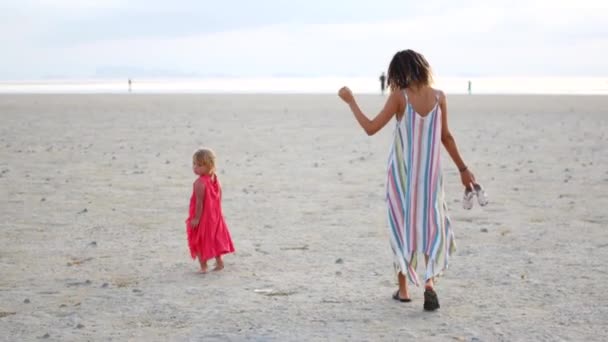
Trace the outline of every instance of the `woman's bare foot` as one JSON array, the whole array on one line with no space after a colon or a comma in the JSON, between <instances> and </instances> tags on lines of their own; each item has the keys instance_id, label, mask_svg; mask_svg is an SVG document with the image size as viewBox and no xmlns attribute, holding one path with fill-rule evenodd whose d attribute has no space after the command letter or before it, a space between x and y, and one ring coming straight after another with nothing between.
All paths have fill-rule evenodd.
<instances>
[{"instance_id":1,"label":"woman's bare foot","mask_svg":"<svg viewBox=\"0 0 608 342\"><path fill-rule=\"evenodd\" d=\"M409 302L412 300L406 290L404 294L403 291L399 290L397 290L393 295L393 299L394 299L401 302Z\"/></svg>"}]
</instances>

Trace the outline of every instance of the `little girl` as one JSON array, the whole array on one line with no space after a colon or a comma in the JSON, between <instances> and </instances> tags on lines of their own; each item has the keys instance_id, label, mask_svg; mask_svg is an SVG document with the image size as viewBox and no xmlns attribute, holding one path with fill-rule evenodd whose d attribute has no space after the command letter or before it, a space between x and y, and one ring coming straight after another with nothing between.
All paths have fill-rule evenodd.
<instances>
[{"instance_id":1,"label":"little girl","mask_svg":"<svg viewBox=\"0 0 608 342\"><path fill-rule=\"evenodd\" d=\"M426 262L424 304L424 310L435 310L439 308L439 302L434 287L433 279L447 268L449 256L453 252L455 244L443 189L444 179L441 166L441 144L446 149L459 171L462 182L466 189L475 183L474 176L462 159L448 125L447 99L443 91L431 88L432 78L430 65L422 55L412 50L404 50L395 54L388 68L388 85L392 92L380 113L372 120L362 113L349 88L343 87L339 92L340 98L348 104L356 119L368 135L373 135L381 129L394 117L395 129L389 159L387 181L387 205L390 240L394 258L394 264L398 274L399 289L393 294L393 299L402 302L410 302L406 278L418 285L416 270L418 254L424 254Z\"/></svg>"},{"instance_id":2,"label":"little girl","mask_svg":"<svg viewBox=\"0 0 608 342\"><path fill-rule=\"evenodd\" d=\"M215 172L215 153L209 149L200 149L193 154L193 172L199 176L194 183L190 202L188 219L186 220L188 243L191 255L193 259L198 257L202 273L206 273L208 268L207 263L209 259L215 258L216 264L213 271L218 271L224 268L222 255L234 252L233 242L223 216L221 205L221 188Z\"/></svg>"}]
</instances>

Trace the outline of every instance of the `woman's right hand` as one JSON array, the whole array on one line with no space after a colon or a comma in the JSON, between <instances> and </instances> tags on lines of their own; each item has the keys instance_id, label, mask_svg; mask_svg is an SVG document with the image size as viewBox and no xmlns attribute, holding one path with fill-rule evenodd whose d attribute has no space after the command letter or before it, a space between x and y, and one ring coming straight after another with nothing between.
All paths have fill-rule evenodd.
<instances>
[{"instance_id":1,"label":"woman's right hand","mask_svg":"<svg viewBox=\"0 0 608 342\"><path fill-rule=\"evenodd\" d=\"M354 101L354 97L352 91L347 87L343 87L339 90L338 94L339 96L345 103L350 104Z\"/></svg>"}]
</instances>

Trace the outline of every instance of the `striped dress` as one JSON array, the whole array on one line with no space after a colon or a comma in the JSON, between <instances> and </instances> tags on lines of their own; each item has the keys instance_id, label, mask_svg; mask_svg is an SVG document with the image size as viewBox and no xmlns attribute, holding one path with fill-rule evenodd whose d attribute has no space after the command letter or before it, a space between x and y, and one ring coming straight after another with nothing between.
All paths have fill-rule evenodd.
<instances>
[{"instance_id":1,"label":"striped dress","mask_svg":"<svg viewBox=\"0 0 608 342\"><path fill-rule=\"evenodd\" d=\"M395 270L407 275L410 281L419 286L418 276L416 272L419 253L424 264L424 254L430 257L426 268L424 280L437 276L448 267L448 258L455 248L454 235L452 231L443 188L443 176L440 157L441 147L442 115L437 94L435 107L425 117L415 112L409 102L405 90L404 93L407 104L403 117L397 121L388 164L387 191L387 204L391 246L394 256Z\"/></svg>"}]
</instances>

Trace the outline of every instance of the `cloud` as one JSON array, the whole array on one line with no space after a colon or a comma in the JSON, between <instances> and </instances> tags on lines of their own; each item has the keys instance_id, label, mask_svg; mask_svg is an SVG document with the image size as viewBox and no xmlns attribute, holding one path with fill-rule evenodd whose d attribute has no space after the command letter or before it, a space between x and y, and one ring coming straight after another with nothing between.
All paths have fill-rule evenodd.
<instances>
[{"instance_id":1,"label":"cloud","mask_svg":"<svg viewBox=\"0 0 608 342\"><path fill-rule=\"evenodd\" d=\"M7 38L9 48L3 57L6 62L0 68L0 78L33 78L51 74L78 77L94 75L96 70L107 68L114 70L163 70L177 74L218 74L242 76L293 75L324 75L353 76L374 75L385 69L393 53L403 48L413 48L425 53L439 75L557 75L608 75L608 67L604 57L608 52L608 4L597 0L562 1L524 0L504 1L426 2L388 1L384 7L375 3L338 1L317 3L264 1L231 10L232 4L188 1L175 3L134 1L126 2L110 1L101 5L96 2L59 0L53 10L43 7L33 14L21 13L2 23L8 29L0 30L0 38ZM76 12L65 15L67 8Z\"/></svg>"}]
</instances>

